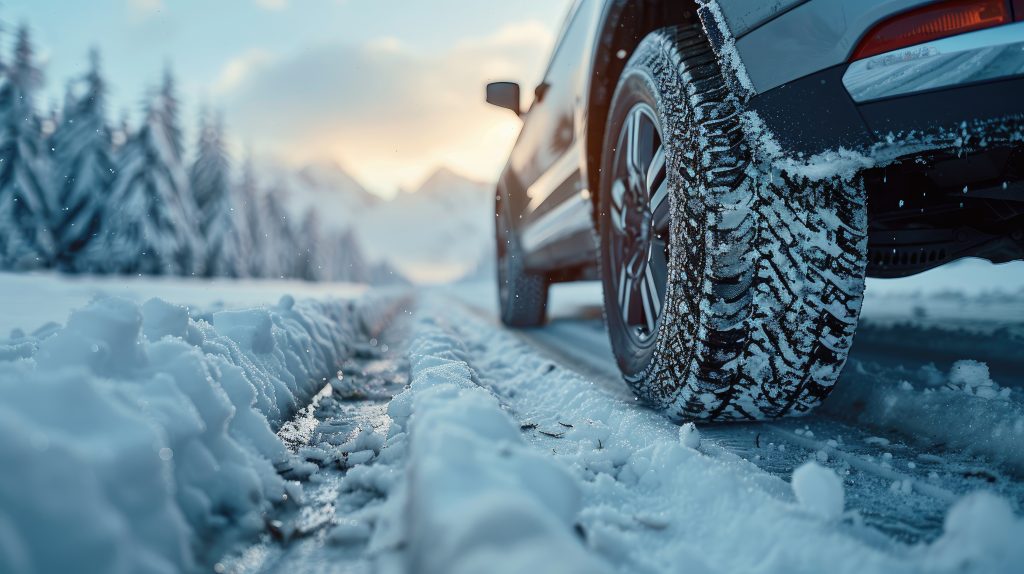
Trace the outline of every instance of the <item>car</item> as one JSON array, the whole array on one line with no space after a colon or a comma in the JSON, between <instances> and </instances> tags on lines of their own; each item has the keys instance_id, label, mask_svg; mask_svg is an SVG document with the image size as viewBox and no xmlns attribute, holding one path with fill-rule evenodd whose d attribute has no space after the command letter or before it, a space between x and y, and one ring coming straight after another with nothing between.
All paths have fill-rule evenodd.
<instances>
[{"instance_id":1,"label":"car","mask_svg":"<svg viewBox=\"0 0 1024 574\"><path fill-rule=\"evenodd\" d=\"M677 420L756 420L808 413L825 399L839 378L853 342L868 277L903 278L969 256L1002 263L1024 257L1024 0L716 0L578 0L573 4L544 75L524 112L520 85L501 81L487 85L487 101L522 116L522 129L497 185L495 213L499 303L503 323L525 329L544 324L549 287L556 282L599 279L603 285L605 317L617 366L638 397Z\"/></svg>"}]
</instances>

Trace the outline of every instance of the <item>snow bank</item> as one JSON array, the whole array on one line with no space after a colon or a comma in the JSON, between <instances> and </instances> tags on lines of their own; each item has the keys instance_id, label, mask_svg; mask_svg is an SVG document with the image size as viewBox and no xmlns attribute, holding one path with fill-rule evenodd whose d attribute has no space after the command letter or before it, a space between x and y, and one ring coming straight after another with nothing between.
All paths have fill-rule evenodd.
<instances>
[{"instance_id":1,"label":"snow bank","mask_svg":"<svg viewBox=\"0 0 1024 574\"><path fill-rule=\"evenodd\" d=\"M942 444L945 448L982 456L1024 473L1024 450L1020 446L1024 441L1024 409L1020 391L1001 386L991 378L986 363L964 359L954 364L948 373L930 364L915 370L886 368L872 363L852 362L844 374L844 379L823 406L826 411L844 419L878 428L890 429L919 444Z\"/></svg>"},{"instance_id":2,"label":"snow bank","mask_svg":"<svg viewBox=\"0 0 1024 574\"><path fill-rule=\"evenodd\" d=\"M0 500L0 572L182 572L207 563L226 530L243 537L264 528L262 515L275 503L286 499L286 482L274 469L291 457L273 430L322 387L326 377L334 375L360 330L377 318L346 302L298 302L285 296L277 306L191 317L188 309L155 298L142 305L116 298L98 299L70 316L65 327L54 327L40 335L0 342Z\"/></svg>"},{"instance_id":3,"label":"snow bank","mask_svg":"<svg viewBox=\"0 0 1024 574\"><path fill-rule=\"evenodd\" d=\"M581 502L580 489L569 472L556 462L526 446L519 426L503 409L495 395L476 384L462 344L429 319L420 321L410 354L412 373L410 388L392 401L388 412L393 421L387 449L406 451L404 479L391 497L391 515L383 521L401 529L408 551L405 561L409 571L426 573L527 572L533 571L594 573L605 571L603 565L587 554L574 529Z\"/></svg>"}]
</instances>

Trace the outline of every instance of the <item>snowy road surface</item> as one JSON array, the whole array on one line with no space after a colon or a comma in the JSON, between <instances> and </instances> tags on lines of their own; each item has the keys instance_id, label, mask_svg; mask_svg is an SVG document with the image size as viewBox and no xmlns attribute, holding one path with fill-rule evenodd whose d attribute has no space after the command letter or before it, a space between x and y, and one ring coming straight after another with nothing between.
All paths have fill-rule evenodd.
<instances>
[{"instance_id":1,"label":"snowy road surface","mask_svg":"<svg viewBox=\"0 0 1024 574\"><path fill-rule=\"evenodd\" d=\"M141 332L148 358L143 375L91 371L98 396L147 403L146 390L119 388L107 379L160 380L164 368L202 410L188 375L157 362L177 336L219 358L213 379L232 396L231 364L260 381L304 374L310 381L288 383L290 402L254 400L242 425L229 420L227 433L199 437L164 423L164 438L212 454L245 450L238 476L262 479L261 494L247 502L235 498L231 473L203 471L202 458L155 451L151 457L171 474L163 499L170 508L147 519L109 483L141 471L118 453L104 453L53 433L45 437L50 448L32 457L0 438L0 455L23 455L21 470L0 476L0 571L46 571L37 564L48 547L67 545L84 557L104 544L103 536L135 544L97 571L132 571L132 564L167 564L152 557L186 556L164 569L230 572L1018 572L1024 559L1024 293L1020 266L1009 268L998 291L957 283L971 268L922 282L872 284L854 352L836 393L810 417L766 423L678 427L635 400L619 379L602 325L599 290L587 284L559 287L553 292L551 324L540 330L507 331L495 319L493 285L468 284L404 294L339 293L348 303L319 292L267 308L270 328L255 312L195 313L188 323L204 336L168 327L182 316L142 305ZM66 447L98 481L83 492L110 504L73 504L65 517L60 506L11 502L32 491L23 479L49 476L45 453ZM20 397L12 372L40 385L54 337L73 349L81 336L89 350L110 331L68 334L85 320L73 317L66 329L0 345L12 358L0 360L0 398ZM99 515L110 529L54 541L32 523L39 514L77 524ZM180 541L143 534L168 515L182 521ZM47 426L74 428L48 418L26 432L29 445L39 442ZM260 331L272 335L281 366L259 349ZM321 358L300 369L288 363L312 352ZM276 448L264 438L268 428L277 433ZM121 521L144 532L127 534ZM252 431L261 441L245 448Z\"/></svg>"}]
</instances>

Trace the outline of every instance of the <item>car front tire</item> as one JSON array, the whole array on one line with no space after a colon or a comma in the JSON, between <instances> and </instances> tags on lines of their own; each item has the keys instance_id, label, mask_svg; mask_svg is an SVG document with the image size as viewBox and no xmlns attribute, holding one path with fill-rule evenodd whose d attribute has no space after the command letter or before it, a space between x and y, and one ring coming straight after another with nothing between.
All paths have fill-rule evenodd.
<instances>
[{"instance_id":1,"label":"car front tire","mask_svg":"<svg viewBox=\"0 0 1024 574\"><path fill-rule=\"evenodd\" d=\"M601 271L609 333L618 366L636 394L676 419L753 420L808 412L828 395L847 359L862 302L866 264L866 213L863 187L856 178L812 180L790 176L758 158L745 133L739 103L731 96L713 51L700 27L677 27L652 32L636 49L619 81L607 120L598 208Z\"/></svg>"}]
</instances>

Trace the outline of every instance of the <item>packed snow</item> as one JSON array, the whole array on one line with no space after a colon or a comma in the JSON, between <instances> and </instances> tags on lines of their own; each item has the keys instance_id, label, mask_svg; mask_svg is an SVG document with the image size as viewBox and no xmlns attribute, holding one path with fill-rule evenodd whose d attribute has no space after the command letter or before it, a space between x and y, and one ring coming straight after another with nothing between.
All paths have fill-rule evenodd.
<instances>
[{"instance_id":1,"label":"packed snow","mask_svg":"<svg viewBox=\"0 0 1024 574\"><path fill-rule=\"evenodd\" d=\"M229 542L263 530L267 511L301 493L301 487L280 474L282 466L301 467L273 432L326 384L359 341L366 326L380 322L391 306L385 299L300 301L286 295L275 305L202 314L157 298L139 304L123 298L101 297L72 312L65 324L0 342L0 456L8 467L0 479L0 572L190 572L205 564Z\"/></svg>"},{"instance_id":2,"label":"packed snow","mask_svg":"<svg viewBox=\"0 0 1024 574\"><path fill-rule=\"evenodd\" d=\"M383 516L384 523L401 532L381 531L381 536L396 536L405 541L408 549L403 559L407 571L429 573L517 572L538 571L596 573L607 569L586 553L573 528L581 506L581 489L566 468L526 445L519 425L504 409L496 396L476 383L462 343L431 318L418 323L410 353L412 379L409 389L393 399L388 410L392 423L387 449L406 450L403 477L389 505L392 514Z\"/></svg>"}]
</instances>

